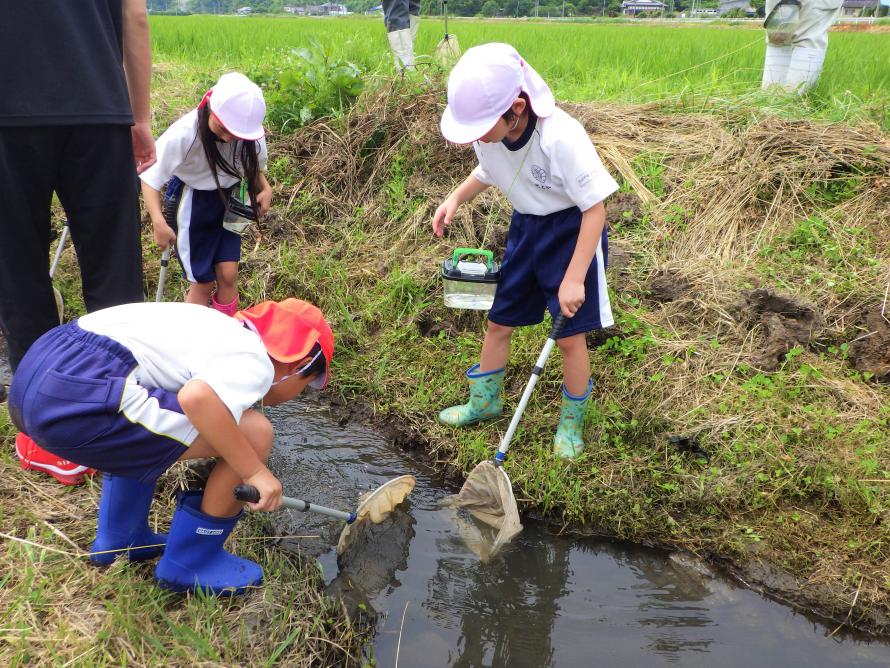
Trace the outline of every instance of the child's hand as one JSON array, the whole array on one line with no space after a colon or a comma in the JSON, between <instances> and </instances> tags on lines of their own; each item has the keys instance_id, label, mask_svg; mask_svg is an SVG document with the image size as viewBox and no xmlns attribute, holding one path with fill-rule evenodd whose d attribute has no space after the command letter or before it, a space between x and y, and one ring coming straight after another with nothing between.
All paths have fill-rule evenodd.
<instances>
[{"instance_id":1,"label":"child's hand","mask_svg":"<svg viewBox=\"0 0 890 668\"><path fill-rule=\"evenodd\" d=\"M166 248L173 245L176 239L176 234L172 228L165 222L161 222L153 224L153 237L155 242L162 248Z\"/></svg>"},{"instance_id":2,"label":"child's hand","mask_svg":"<svg viewBox=\"0 0 890 668\"><path fill-rule=\"evenodd\" d=\"M572 317L581 307L585 300L585 290L584 283L579 281L566 278L562 282L558 291L558 298L562 313L568 317Z\"/></svg>"},{"instance_id":3,"label":"child's hand","mask_svg":"<svg viewBox=\"0 0 890 668\"><path fill-rule=\"evenodd\" d=\"M459 204L450 197L437 208L432 220L433 233L437 237L442 237L445 227L450 224Z\"/></svg>"},{"instance_id":4,"label":"child's hand","mask_svg":"<svg viewBox=\"0 0 890 668\"><path fill-rule=\"evenodd\" d=\"M282 487L280 482L265 466L262 470L246 479L244 482L255 487L259 491L260 497L260 501L256 503L247 504L251 509L257 511L273 511L277 509L281 506Z\"/></svg>"},{"instance_id":5,"label":"child's hand","mask_svg":"<svg viewBox=\"0 0 890 668\"><path fill-rule=\"evenodd\" d=\"M256 201L258 212L260 217L265 216L270 209L272 197L272 188L268 187L260 191L257 195L257 201Z\"/></svg>"}]
</instances>

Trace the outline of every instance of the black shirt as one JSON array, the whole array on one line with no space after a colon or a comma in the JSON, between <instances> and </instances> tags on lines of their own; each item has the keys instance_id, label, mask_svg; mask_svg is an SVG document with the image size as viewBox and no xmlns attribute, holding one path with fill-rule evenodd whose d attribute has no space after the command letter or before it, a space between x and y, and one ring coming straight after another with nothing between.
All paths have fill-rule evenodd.
<instances>
[{"instance_id":1,"label":"black shirt","mask_svg":"<svg viewBox=\"0 0 890 668\"><path fill-rule=\"evenodd\" d=\"M133 119L123 67L122 32L122 0L8 0L0 13L0 59L3 69L0 79L3 83L0 99L0 126L40 126L114 124L132 125Z\"/></svg>"}]
</instances>

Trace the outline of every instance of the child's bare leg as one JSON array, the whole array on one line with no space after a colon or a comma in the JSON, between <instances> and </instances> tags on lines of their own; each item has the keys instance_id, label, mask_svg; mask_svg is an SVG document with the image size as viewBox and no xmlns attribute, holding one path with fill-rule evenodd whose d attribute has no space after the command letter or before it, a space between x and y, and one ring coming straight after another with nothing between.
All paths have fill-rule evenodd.
<instances>
[{"instance_id":1,"label":"child's bare leg","mask_svg":"<svg viewBox=\"0 0 890 668\"><path fill-rule=\"evenodd\" d=\"M484 340L481 353L479 372L482 373L499 369L505 367L509 356L511 339L514 328L500 325L489 321Z\"/></svg>"},{"instance_id":2,"label":"child's bare leg","mask_svg":"<svg viewBox=\"0 0 890 668\"><path fill-rule=\"evenodd\" d=\"M215 267L217 282L216 299L220 304L230 304L238 295L237 287L238 271L238 262L229 261L216 264Z\"/></svg>"},{"instance_id":3,"label":"child's bare leg","mask_svg":"<svg viewBox=\"0 0 890 668\"><path fill-rule=\"evenodd\" d=\"M243 503L234 498L233 489L243 482L242 478L231 468L225 460L218 459L207 481L200 512L217 517L231 517L239 511ZM273 442L273 428L268 419L257 411L249 410L243 414L239 427L263 463L266 462L271 451ZM180 460L219 456L208 442L199 436Z\"/></svg>"},{"instance_id":4,"label":"child's bare leg","mask_svg":"<svg viewBox=\"0 0 890 668\"><path fill-rule=\"evenodd\" d=\"M557 343L563 355L564 381L566 388L571 395L580 396L586 395L590 373L590 362L586 342L585 334L581 333L575 335L559 339Z\"/></svg>"},{"instance_id":5,"label":"child's bare leg","mask_svg":"<svg viewBox=\"0 0 890 668\"><path fill-rule=\"evenodd\" d=\"M212 281L207 283L191 283L185 298L185 303L199 304L205 306L207 306L209 302L213 287Z\"/></svg>"}]
</instances>

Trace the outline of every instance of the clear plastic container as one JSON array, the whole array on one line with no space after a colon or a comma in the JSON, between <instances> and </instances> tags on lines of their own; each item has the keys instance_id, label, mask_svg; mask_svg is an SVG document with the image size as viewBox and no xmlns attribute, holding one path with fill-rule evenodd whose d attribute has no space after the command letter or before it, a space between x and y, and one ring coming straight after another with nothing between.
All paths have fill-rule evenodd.
<instances>
[{"instance_id":1,"label":"clear plastic container","mask_svg":"<svg viewBox=\"0 0 890 668\"><path fill-rule=\"evenodd\" d=\"M459 248L454 251L453 256L443 262L442 273L444 289L444 303L446 307L475 310L487 310L491 308L500 276L500 267L493 259L492 251L468 248Z\"/></svg>"},{"instance_id":2,"label":"clear plastic container","mask_svg":"<svg viewBox=\"0 0 890 668\"><path fill-rule=\"evenodd\" d=\"M801 5L798 0L781 0L768 15L764 23L770 43L777 46L787 46L792 44L794 36L798 29Z\"/></svg>"}]
</instances>

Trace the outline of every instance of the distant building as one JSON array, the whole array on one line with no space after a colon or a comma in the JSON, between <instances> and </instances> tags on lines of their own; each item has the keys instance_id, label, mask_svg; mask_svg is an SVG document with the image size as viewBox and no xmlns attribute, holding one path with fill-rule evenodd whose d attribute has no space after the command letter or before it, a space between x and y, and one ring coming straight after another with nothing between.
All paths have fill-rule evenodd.
<instances>
[{"instance_id":1,"label":"distant building","mask_svg":"<svg viewBox=\"0 0 890 668\"><path fill-rule=\"evenodd\" d=\"M382 14L383 12L383 4L372 7L371 7L364 12L364 13L369 15L372 14Z\"/></svg>"},{"instance_id":2,"label":"distant building","mask_svg":"<svg viewBox=\"0 0 890 668\"><path fill-rule=\"evenodd\" d=\"M756 10L751 5L749 0L720 0L717 11L720 16L722 16L736 9L741 9L748 17L756 16Z\"/></svg>"},{"instance_id":3,"label":"distant building","mask_svg":"<svg viewBox=\"0 0 890 668\"><path fill-rule=\"evenodd\" d=\"M298 15L305 16L340 16L350 14L345 5L334 3L325 3L320 5L288 6L284 7L285 11Z\"/></svg>"},{"instance_id":4,"label":"distant building","mask_svg":"<svg viewBox=\"0 0 890 668\"><path fill-rule=\"evenodd\" d=\"M250 6L245 6L238 9L237 9L236 13L239 15L243 16L251 14L253 10Z\"/></svg>"},{"instance_id":5,"label":"distant building","mask_svg":"<svg viewBox=\"0 0 890 668\"><path fill-rule=\"evenodd\" d=\"M639 13L644 12L659 12L666 9L666 4L657 0L624 0L621 5L622 9L622 13L626 16L634 16Z\"/></svg>"},{"instance_id":6,"label":"distant building","mask_svg":"<svg viewBox=\"0 0 890 668\"><path fill-rule=\"evenodd\" d=\"M841 11L840 16L849 17L857 17L862 15L863 10L867 7L879 8L879 0L844 0Z\"/></svg>"}]
</instances>

